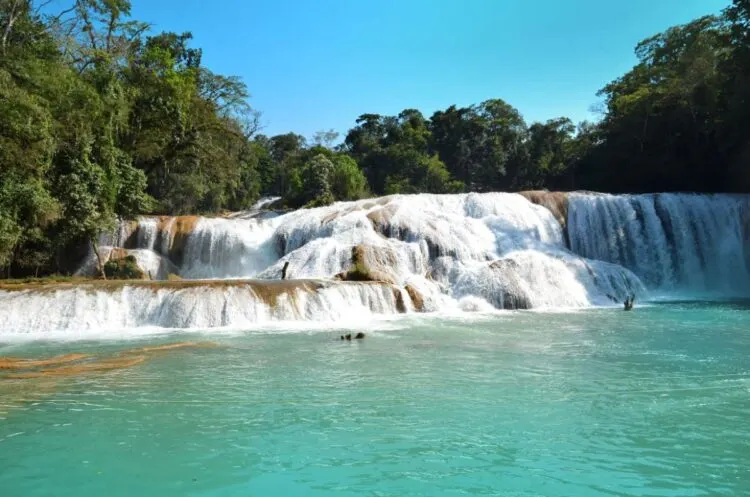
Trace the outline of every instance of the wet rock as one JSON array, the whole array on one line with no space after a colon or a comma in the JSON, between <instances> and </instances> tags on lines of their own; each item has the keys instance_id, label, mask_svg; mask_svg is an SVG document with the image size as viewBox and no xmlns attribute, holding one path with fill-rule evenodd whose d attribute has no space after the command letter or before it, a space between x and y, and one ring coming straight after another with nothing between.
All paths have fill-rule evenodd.
<instances>
[{"instance_id":1,"label":"wet rock","mask_svg":"<svg viewBox=\"0 0 750 497\"><path fill-rule=\"evenodd\" d=\"M531 300L524 287L523 281L520 275L518 274L519 266L517 262L511 259L501 259L490 263L489 268L492 274L488 278L487 285L482 296L496 308L509 310L522 309L528 309L532 307Z\"/></svg>"},{"instance_id":2,"label":"wet rock","mask_svg":"<svg viewBox=\"0 0 750 497\"><path fill-rule=\"evenodd\" d=\"M362 332L359 332L354 335L350 333L345 335L340 335L340 340L344 341L351 341L352 339L361 340L359 339L364 339L366 335Z\"/></svg>"},{"instance_id":3,"label":"wet rock","mask_svg":"<svg viewBox=\"0 0 750 497\"><path fill-rule=\"evenodd\" d=\"M398 263L398 256L392 249L385 247L380 247L369 245L362 244L353 246L351 260L352 265L348 271L335 275L334 279L345 281L371 281L382 282L392 284L397 284L398 278L395 269Z\"/></svg>"},{"instance_id":4,"label":"wet rock","mask_svg":"<svg viewBox=\"0 0 750 497\"><path fill-rule=\"evenodd\" d=\"M424 312L425 308L425 304L423 295L415 288L411 285L408 284L404 287L409 296L411 300L414 307L415 311L420 312Z\"/></svg>"},{"instance_id":5,"label":"wet rock","mask_svg":"<svg viewBox=\"0 0 750 497\"><path fill-rule=\"evenodd\" d=\"M396 308L399 313L406 313L407 310L403 295L401 290L395 287L394 286L393 292L396 304Z\"/></svg>"},{"instance_id":6,"label":"wet rock","mask_svg":"<svg viewBox=\"0 0 750 497\"><path fill-rule=\"evenodd\" d=\"M110 255L110 260L104 264L104 272L109 279L129 280L132 279L140 280L147 279L152 279L143 268L139 267L138 261L134 255L123 255L118 252L125 252L124 249L114 249Z\"/></svg>"}]
</instances>

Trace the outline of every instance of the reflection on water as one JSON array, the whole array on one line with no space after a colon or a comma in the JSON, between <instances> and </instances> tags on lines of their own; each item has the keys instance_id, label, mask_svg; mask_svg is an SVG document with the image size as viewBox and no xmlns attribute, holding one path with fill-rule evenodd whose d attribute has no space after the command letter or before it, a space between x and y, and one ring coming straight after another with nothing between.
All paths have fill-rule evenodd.
<instances>
[{"instance_id":1,"label":"reflection on water","mask_svg":"<svg viewBox=\"0 0 750 497\"><path fill-rule=\"evenodd\" d=\"M161 342L43 343L0 347L0 355L20 358L47 358L75 353L86 355L77 364L144 356L142 363L111 371L0 382L0 488L2 495L136 495L395 495L747 495L750 491L750 426L750 332L745 304L732 304L680 303L645 305L628 314L617 309L567 313L512 313L463 321L417 317L386 329L368 331L366 340L340 342L341 330L192 338L189 343L216 341L219 347L186 347L166 338Z\"/></svg>"}]
</instances>

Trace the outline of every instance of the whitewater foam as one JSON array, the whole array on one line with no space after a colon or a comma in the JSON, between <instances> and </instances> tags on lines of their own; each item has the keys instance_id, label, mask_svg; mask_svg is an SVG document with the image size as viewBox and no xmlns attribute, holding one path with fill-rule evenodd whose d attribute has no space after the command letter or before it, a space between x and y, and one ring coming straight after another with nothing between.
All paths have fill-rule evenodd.
<instances>
[{"instance_id":1,"label":"whitewater foam","mask_svg":"<svg viewBox=\"0 0 750 497\"><path fill-rule=\"evenodd\" d=\"M750 277L745 256L742 211L747 202L746 196L679 194L620 195L570 193L568 227L572 251L585 257L609 262L629 268L653 290L663 293L691 295L711 294L727 296L734 295L747 295L750 289Z\"/></svg>"},{"instance_id":2,"label":"whitewater foam","mask_svg":"<svg viewBox=\"0 0 750 497\"><path fill-rule=\"evenodd\" d=\"M218 218L143 217L136 222L123 222L115 233L102 237L105 258L115 246L128 252L156 280L175 274L187 279L253 278L276 281L287 263L289 279L328 279L351 270L356 252L369 271L390 284L363 290L356 287L332 286L280 297L270 304L246 289L205 287L176 290L123 289L117 292L70 289L53 292L1 293L0 331L15 334L46 329L78 330L159 327L174 329L227 328L257 328L272 323L303 323L362 322L380 315L418 311L480 314L497 309L571 309L619 304L630 294L642 302L652 290L660 295L705 294L728 295L749 294L743 216L747 201L744 196L669 194L620 196L577 193L555 197L555 213L519 194L499 193L449 195L398 195L283 213L269 213L261 210L274 200L267 200L250 210ZM92 275L97 264L91 255L79 272ZM417 309L408 292L420 301ZM535 197L544 199L544 192L535 192Z\"/></svg>"}]
</instances>

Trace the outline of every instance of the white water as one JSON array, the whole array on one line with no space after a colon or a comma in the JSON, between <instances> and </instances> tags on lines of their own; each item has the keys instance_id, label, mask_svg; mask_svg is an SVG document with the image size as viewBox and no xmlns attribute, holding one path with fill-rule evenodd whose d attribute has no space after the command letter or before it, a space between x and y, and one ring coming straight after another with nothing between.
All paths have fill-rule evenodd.
<instances>
[{"instance_id":1,"label":"white water","mask_svg":"<svg viewBox=\"0 0 750 497\"><path fill-rule=\"evenodd\" d=\"M256 294L251 285L152 289L148 287L126 286L115 289L99 289L85 286L57 291L0 291L0 327L2 340L18 340L56 336L58 331L66 331L68 339L119 337L119 333L128 329L146 327L192 329L221 327L246 329L273 322L311 321L360 323L374 315L394 314L398 312L393 292L388 286L351 283L329 283L314 293L299 287L279 296L275 306L271 306Z\"/></svg>"},{"instance_id":2,"label":"white water","mask_svg":"<svg viewBox=\"0 0 750 497\"><path fill-rule=\"evenodd\" d=\"M416 289L424 300L424 310L458 312L521 308L554 309L616 304L632 293L640 299L650 292L673 294L711 293L747 295L749 277L744 255L741 216L744 198L728 196L664 195L625 196L570 194L568 221L569 250L563 228L550 211L517 194L488 193L484 194L393 196L278 214L252 210L223 218L199 218L184 244L179 267L170 260L175 220L140 219L134 237L125 226L107 240L122 246L128 238L136 241L135 257L156 279L172 272L189 279L257 278L279 280L284 263L289 262L288 278L329 278L350 268L353 247L367 247L367 263L395 287ZM68 290L53 292L0 293L0 331L18 333L52 329L85 330L154 326L176 328L232 326L249 327L275 320L331 321L397 312L390 288L352 290L357 286L322 290L319 296L302 295L290 300L281 297L273 309L241 289L214 288L154 291L128 287L115 292ZM95 266L91 258L81 272L91 272ZM405 306L413 308L407 296Z\"/></svg>"},{"instance_id":3,"label":"white water","mask_svg":"<svg viewBox=\"0 0 750 497\"><path fill-rule=\"evenodd\" d=\"M129 255L133 255L136 259L138 266L143 270L145 274L150 275L152 279L161 280L167 279L169 274L176 274L180 270L167 258L152 250L151 249L131 249L127 251ZM97 273L97 257L91 252L82 265L76 273L78 275L93 275ZM107 260L113 248L104 246L100 250L100 254L104 260Z\"/></svg>"},{"instance_id":4,"label":"white water","mask_svg":"<svg viewBox=\"0 0 750 497\"><path fill-rule=\"evenodd\" d=\"M742 220L742 211L748 201L744 196L673 194L637 195L570 194L568 228L572 250L585 257L606 261L624 266L636 273L649 288L664 293L736 295L747 295L750 288L750 278L744 252Z\"/></svg>"}]
</instances>

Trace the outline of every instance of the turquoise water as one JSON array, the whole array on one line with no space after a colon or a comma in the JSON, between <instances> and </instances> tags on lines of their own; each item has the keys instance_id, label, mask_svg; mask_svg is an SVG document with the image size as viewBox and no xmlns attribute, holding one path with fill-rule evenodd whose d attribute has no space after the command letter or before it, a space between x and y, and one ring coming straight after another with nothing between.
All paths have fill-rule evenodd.
<instances>
[{"instance_id":1,"label":"turquoise water","mask_svg":"<svg viewBox=\"0 0 750 497\"><path fill-rule=\"evenodd\" d=\"M657 303L628 313L610 308L571 313L517 313L461 319L412 317L382 325L361 342L340 343L337 332L178 334L130 342L0 345L0 355L45 356L69 352L112 353L128 348L180 340L214 340L217 348L186 349L154 354L147 362L121 371L62 379L0 381L0 492L3 497L64 495L89 496L441 496L445 495L648 496L750 495L750 305L739 303Z\"/></svg>"}]
</instances>

